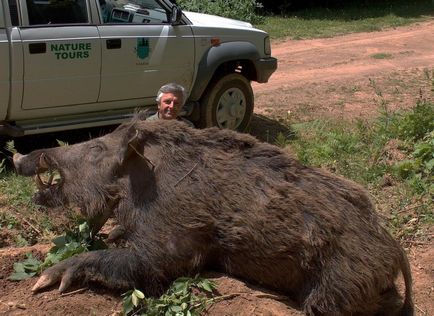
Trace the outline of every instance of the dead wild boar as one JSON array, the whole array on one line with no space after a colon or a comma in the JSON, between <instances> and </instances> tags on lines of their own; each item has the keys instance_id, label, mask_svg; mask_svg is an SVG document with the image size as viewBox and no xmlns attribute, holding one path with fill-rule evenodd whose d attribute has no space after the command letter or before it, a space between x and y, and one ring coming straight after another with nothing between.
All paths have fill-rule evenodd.
<instances>
[{"instance_id":1,"label":"dead wild boar","mask_svg":"<svg viewBox=\"0 0 434 316\"><path fill-rule=\"evenodd\" d=\"M140 288L148 295L158 295L177 277L195 274L206 269L214 269L284 293L298 302L307 315L412 315L411 278L408 260L402 248L380 224L379 219L367 194L361 186L320 169L304 166L275 146L260 142L252 136L215 128L196 130L176 121L161 121L150 122L135 120L120 126L112 134L74 145L34 151L27 155L14 154L14 163L18 174L31 177L47 170L57 170L62 178L56 183L44 183L38 179L39 190L35 195L36 202L46 205L77 205L86 217L99 220L98 229L109 215L113 214L122 227L129 246L80 254L45 270L33 288L36 292L59 282L62 293L73 283L97 282L107 287L123 289ZM393 282L401 270L407 287L403 303Z\"/></svg>"}]
</instances>

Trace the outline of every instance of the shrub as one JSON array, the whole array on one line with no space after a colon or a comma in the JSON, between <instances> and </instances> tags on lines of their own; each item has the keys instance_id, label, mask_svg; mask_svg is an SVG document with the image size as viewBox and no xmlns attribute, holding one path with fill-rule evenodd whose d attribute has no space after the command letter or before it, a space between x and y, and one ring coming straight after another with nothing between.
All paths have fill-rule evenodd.
<instances>
[{"instance_id":1,"label":"shrub","mask_svg":"<svg viewBox=\"0 0 434 316\"><path fill-rule=\"evenodd\" d=\"M256 23L260 21L260 17L256 13L257 4L256 0L240 0L236 1L220 0L206 1L208 0L179 0L178 2L184 10L203 13L216 15L234 19L241 20L253 23Z\"/></svg>"}]
</instances>

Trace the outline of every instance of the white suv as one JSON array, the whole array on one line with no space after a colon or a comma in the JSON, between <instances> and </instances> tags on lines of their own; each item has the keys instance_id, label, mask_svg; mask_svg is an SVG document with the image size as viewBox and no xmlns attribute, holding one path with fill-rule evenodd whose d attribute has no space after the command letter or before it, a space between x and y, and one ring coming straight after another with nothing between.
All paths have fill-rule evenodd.
<instances>
[{"instance_id":1,"label":"white suv","mask_svg":"<svg viewBox=\"0 0 434 316\"><path fill-rule=\"evenodd\" d=\"M0 56L2 63L0 70L0 133L15 136L118 123L128 118L135 109L155 105L156 92L165 83L176 82L185 86L189 94L185 115L199 127L217 126L224 128L243 130L249 124L253 111L254 100L250 81L266 82L277 67L277 60L271 56L269 37L266 32L253 28L249 23L214 16L182 11L177 5L168 0L2 0L0 7Z\"/></svg>"}]
</instances>

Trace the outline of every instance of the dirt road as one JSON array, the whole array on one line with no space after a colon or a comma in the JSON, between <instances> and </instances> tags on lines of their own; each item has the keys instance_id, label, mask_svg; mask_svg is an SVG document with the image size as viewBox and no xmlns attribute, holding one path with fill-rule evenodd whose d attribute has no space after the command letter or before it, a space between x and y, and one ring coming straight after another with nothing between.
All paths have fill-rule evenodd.
<instances>
[{"instance_id":1,"label":"dirt road","mask_svg":"<svg viewBox=\"0 0 434 316\"><path fill-rule=\"evenodd\" d=\"M273 43L273 55L279 59L279 68L267 84L254 84L256 103L256 119L285 119L289 116L291 123L327 116L349 119L356 117L368 118L377 114L381 95L385 102L391 109L406 108L414 105L417 99L421 97L431 99L433 86L432 69L434 69L434 20L406 27L380 32L356 34L327 39L295 41L281 41ZM36 253L44 252L40 246L24 249L2 248L0 252L0 315L115 315L120 308L119 295L93 288L73 295L60 296L55 289L35 295L31 294L30 289L35 279L14 283L6 279L12 271L12 263L22 259L25 253L32 249ZM216 276L220 294L238 294L217 304L210 308L208 315L214 316L227 315L301 315L286 298L224 276ZM416 309L417 315L434 315L434 246L428 243L422 246L415 246L410 249L409 254L413 272ZM264 126L256 124L254 119L252 129L257 136L264 137ZM1 210L7 212L7 205L0 205Z\"/></svg>"},{"instance_id":2,"label":"dirt road","mask_svg":"<svg viewBox=\"0 0 434 316\"><path fill-rule=\"evenodd\" d=\"M355 34L326 39L321 39L297 41L291 40L277 42L272 47L272 53L278 60L278 69L272 76L267 84L255 84L256 113L277 118L285 118L289 109L295 115L294 120L303 120L325 115L350 117L370 116L377 113L378 105L374 87L381 93L392 109L412 106L420 95L421 88L423 97L431 98L432 81L427 80L424 69L434 69L434 20L405 27L379 32Z\"/></svg>"}]
</instances>

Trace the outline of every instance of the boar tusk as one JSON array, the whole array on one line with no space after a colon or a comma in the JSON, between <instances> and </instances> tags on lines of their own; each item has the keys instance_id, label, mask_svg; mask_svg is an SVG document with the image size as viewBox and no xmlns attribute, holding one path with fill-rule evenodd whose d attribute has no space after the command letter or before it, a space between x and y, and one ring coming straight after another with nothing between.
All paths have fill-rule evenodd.
<instances>
[{"instance_id":1,"label":"boar tusk","mask_svg":"<svg viewBox=\"0 0 434 316\"><path fill-rule=\"evenodd\" d=\"M46 189L47 187L46 183L45 185L44 183L40 177L39 173L37 173L35 177L35 181L38 188L39 189Z\"/></svg>"},{"instance_id":2,"label":"boar tusk","mask_svg":"<svg viewBox=\"0 0 434 316\"><path fill-rule=\"evenodd\" d=\"M46 160L46 156L45 153L43 153L40 155L39 162L39 167L41 168L48 169L49 167L49 166Z\"/></svg>"},{"instance_id":3,"label":"boar tusk","mask_svg":"<svg viewBox=\"0 0 434 316\"><path fill-rule=\"evenodd\" d=\"M54 179L54 175L55 174L51 173L47 183L48 186L52 185L53 179Z\"/></svg>"}]
</instances>

